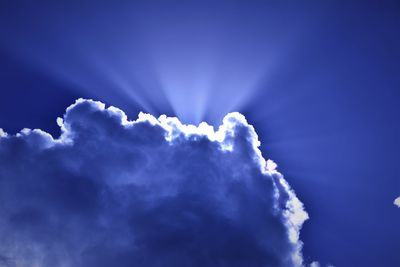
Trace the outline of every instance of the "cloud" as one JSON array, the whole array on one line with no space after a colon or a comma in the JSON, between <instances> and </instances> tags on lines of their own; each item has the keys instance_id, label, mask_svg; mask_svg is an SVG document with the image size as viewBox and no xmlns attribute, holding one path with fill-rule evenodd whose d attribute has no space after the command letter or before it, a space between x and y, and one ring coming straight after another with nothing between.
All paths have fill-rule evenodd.
<instances>
[{"instance_id":1,"label":"cloud","mask_svg":"<svg viewBox=\"0 0 400 267\"><path fill-rule=\"evenodd\" d=\"M393 203L395 203L393 204L400 208L400 196L396 198Z\"/></svg>"},{"instance_id":2,"label":"cloud","mask_svg":"<svg viewBox=\"0 0 400 267\"><path fill-rule=\"evenodd\" d=\"M315 261L311 263L307 266L312 267L321 267L321 264L319 262ZM335 267L333 265L327 264L327 265L324 266L328 267Z\"/></svg>"},{"instance_id":3,"label":"cloud","mask_svg":"<svg viewBox=\"0 0 400 267\"><path fill-rule=\"evenodd\" d=\"M245 117L237 112L228 114L217 131L203 122L200 126L182 125L177 118L161 117L157 119L150 115L141 113L136 121L129 121L121 110L90 100L80 99L67 109L63 119L56 120L63 132L58 139L40 130L25 129L13 137L0 130L0 266L75 266L79 267L134 266L154 267L159 266L247 266L299 266L303 264L299 231L308 214L272 161L266 162L261 155L258 138L253 127L247 123Z\"/></svg>"}]
</instances>

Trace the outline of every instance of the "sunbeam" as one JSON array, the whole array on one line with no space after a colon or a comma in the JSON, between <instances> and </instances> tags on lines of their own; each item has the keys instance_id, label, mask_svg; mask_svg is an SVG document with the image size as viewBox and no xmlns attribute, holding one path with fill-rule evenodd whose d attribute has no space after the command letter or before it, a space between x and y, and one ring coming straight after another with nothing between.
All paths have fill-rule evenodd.
<instances>
[{"instance_id":1,"label":"sunbeam","mask_svg":"<svg viewBox=\"0 0 400 267\"><path fill-rule=\"evenodd\" d=\"M400 181L398 173L400 99L399 50L400 9L396 1L366 1L361 5L355 1L293 1L290 5L285 1L190 0L80 1L0 1L0 266L13 267L49 266L118 267L133 266L144 267L167 266L203 267L292 266L400 266L398 246L400 211L392 202L399 196ZM294 199L294 190L310 216L299 236L301 223L306 213L288 219L289 213L302 208L301 202Z\"/></svg>"}]
</instances>

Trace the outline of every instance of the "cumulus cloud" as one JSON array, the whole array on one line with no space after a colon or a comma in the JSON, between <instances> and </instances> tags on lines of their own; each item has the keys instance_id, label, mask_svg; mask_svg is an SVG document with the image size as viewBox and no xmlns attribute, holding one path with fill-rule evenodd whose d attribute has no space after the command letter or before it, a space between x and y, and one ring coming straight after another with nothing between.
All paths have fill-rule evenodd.
<instances>
[{"instance_id":1,"label":"cumulus cloud","mask_svg":"<svg viewBox=\"0 0 400 267\"><path fill-rule=\"evenodd\" d=\"M63 118L56 120L63 132L58 139L40 130L25 129L15 136L0 132L0 266L40 267L67 266L87 267L126 266L150 267L165 266L246 266L301 266L303 262L299 237L300 228L308 216L300 202L272 161L265 161L258 148L259 142L255 130L240 113L229 113L217 131L205 123L195 126L181 124L177 118L156 117L141 113L136 121L129 121L121 110L90 100L80 99L67 109Z\"/></svg>"},{"instance_id":2,"label":"cumulus cloud","mask_svg":"<svg viewBox=\"0 0 400 267\"><path fill-rule=\"evenodd\" d=\"M395 203L393 204L400 208L400 196L396 198L393 203Z\"/></svg>"}]
</instances>

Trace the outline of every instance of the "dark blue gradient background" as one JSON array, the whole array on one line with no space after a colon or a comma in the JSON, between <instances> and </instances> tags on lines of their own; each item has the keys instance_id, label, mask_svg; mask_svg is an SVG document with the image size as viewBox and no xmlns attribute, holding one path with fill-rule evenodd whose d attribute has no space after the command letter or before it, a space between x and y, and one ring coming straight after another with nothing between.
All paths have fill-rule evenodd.
<instances>
[{"instance_id":1,"label":"dark blue gradient background","mask_svg":"<svg viewBox=\"0 0 400 267\"><path fill-rule=\"evenodd\" d=\"M262 143L261 148L265 157L273 159L303 202L310 215L301 232L306 263L313 260L338 266L400 266L400 211L392 202L400 193L400 182L398 169L400 97L400 5L395 1L314 1L259 1L164 1L140 2L68 1L64 4L40 1L0 1L0 125L7 133L15 133L25 127L40 128L57 136L60 131L55 121L77 97L93 98L121 108L133 119L139 111L179 116L184 122L195 123L205 120L217 126L228 111L241 111L256 129Z\"/></svg>"}]
</instances>

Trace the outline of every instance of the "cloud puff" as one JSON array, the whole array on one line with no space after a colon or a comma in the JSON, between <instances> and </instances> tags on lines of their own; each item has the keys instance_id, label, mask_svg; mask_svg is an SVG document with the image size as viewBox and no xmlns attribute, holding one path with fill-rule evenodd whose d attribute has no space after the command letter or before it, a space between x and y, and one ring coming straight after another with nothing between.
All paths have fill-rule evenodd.
<instances>
[{"instance_id":1,"label":"cloud puff","mask_svg":"<svg viewBox=\"0 0 400 267\"><path fill-rule=\"evenodd\" d=\"M400 208L400 196L396 198L393 203L395 203L393 204Z\"/></svg>"},{"instance_id":2,"label":"cloud puff","mask_svg":"<svg viewBox=\"0 0 400 267\"><path fill-rule=\"evenodd\" d=\"M321 264L318 262L315 261L313 262L307 266L311 267L321 267ZM329 265L324 265L327 267L335 267L333 265L327 264Z\"/></svg>"},{"instance_id":3,"label":"cloud puff","mask_svg":"<svg viewBox=\"0 0 400 267\"><path fill-rule=\"evenodd\" d=\"M254 130L240 113L227 114L217 132L204 122L198 126L182 125L177 118L161 117L157 119L150 115L141 113L136 121L129 121L121 110L90 100L80 99L67 109L63 119L57 119L63 134L57 139L40 130L25 129L13 137L0 130L0 266L7 266L76 267L137 266L151 267L164 266L246 266L302 266L301 244L299 231L308 214L272 161L264 161L260 151L258 138Z\"/></svg>"}]
</instances>

